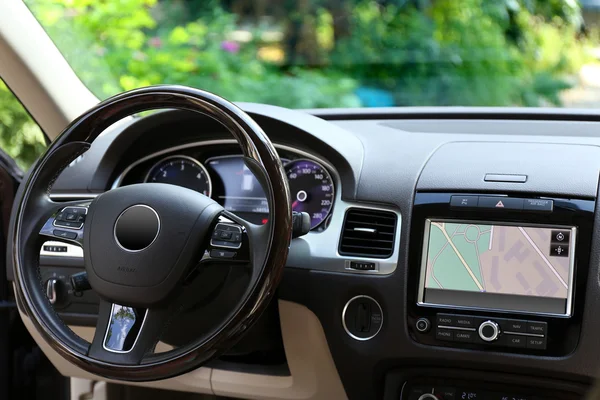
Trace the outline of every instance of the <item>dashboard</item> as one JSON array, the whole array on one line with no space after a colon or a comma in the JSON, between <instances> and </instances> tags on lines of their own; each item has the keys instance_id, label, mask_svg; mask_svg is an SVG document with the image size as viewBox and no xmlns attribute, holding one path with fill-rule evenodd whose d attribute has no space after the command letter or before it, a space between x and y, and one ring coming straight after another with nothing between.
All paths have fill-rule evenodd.
<instances>
[{"instance_id":1,"label":"dashboard","mask_svg":"<svg viewBox=\"0 0 600 400\"><path fill-rule=\"evenodd\" d=\"M211 364L207 387L201 386L199 374L171 383L175 389L254 398L445 399L580 399L595 381L600 359L597 311L600 307L600 226L597 210L600 169L600 123L596 115L555 110L469 109L291 110L256 104L240 104L267 133L276 147L287 173L294 210L310 213L312 231L292 241L277 303L237 349ZM89 199L112 188L147 182L177 184L206 194L231 211L258 224L265 223L266 205L260 185L245 165L237 147L225 129L203 116L171 110L133 119L104 133L90 149L63 172L51 190L55 200ZM41 252L42 281L67 278L82 267L82 258L70 249L56 250L51 243ZM56 309L71 327L92 326L96 310L92 292L77 298L67 286ZM199 308L175 325L179 332L199 330L204 310ZM301 387L304 398L291 393L291 380ZM176 345L186 334L169 336L167 344ZM63 373L76 377L80 373L64 366Z\"/></svg>"}]
</instances>

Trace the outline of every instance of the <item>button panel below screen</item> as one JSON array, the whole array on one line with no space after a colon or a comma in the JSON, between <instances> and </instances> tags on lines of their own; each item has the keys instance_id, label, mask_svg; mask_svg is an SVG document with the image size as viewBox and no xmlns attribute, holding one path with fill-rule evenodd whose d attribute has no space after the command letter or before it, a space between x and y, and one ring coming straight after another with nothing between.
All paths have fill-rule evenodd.
<instances>
[{"instance_id":1,"label":"button panel below screen","mask_svg":"<svg viewBox=\"0 0 600 400\"><path fill-rule=\"evenodd\" d=\"M435 336L437 340L445 342L471 343L489 346L495 346L536 350L545 350L547 346L548 323L542 321L538 321L474 316L455 314L438 313L436 317ZM489 337L493 334L491 326L497 324L499 333L496 340L488 341L483 340L482 335ZM483 329L479 331L481 325L485 325Z\"/></svg>"}]
</instances>

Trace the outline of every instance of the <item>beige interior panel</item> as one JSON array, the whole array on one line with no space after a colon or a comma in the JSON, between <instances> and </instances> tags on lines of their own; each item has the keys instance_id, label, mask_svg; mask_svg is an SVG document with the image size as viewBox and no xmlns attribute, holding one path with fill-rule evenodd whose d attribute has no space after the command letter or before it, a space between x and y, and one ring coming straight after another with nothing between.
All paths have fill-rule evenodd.
<instances>
[{"instance_id":1,"label":"beige interior panel","mask_svg":"<svg viewBox=\"0 0 600 400\"><path fill-rule=\"evenodd\" d=\"M65 376L82 378L94 381L104 381L148 387L153 387L170 390L184 391L200 393L212 394L210 379L212 371L212 369L203 367L178 377L152 382L135 383L110 380L101 377L87 372L76 366L63 358L44 341L33 325L30 319L21 312L20 313L26 327L34 339L48 358L61 374ZM89 338L93 337L94 328L70 326L77 334L85 335Z\"/></svg>"},{"instance_id":2,"label":"beige interior panel","mask_svg":"<svg viewBox=\"0 0 600 400\"><path fill-rule=\"evenodd\" d=\"M283 342L291 376L269 376L207 368L203 367L177 377L155 382L135 383L141 386L200 393L213 393L219 395L241 398L252 399L343 400L347 398L328 347L323 329L316 315L307 308L299 304L280 300L279 308ZM27 316L21 313L25 325L44 353L63 375L97 381L104 381L105 379L88 373L65 360L43 340ZM71 326L74 332L88 341L93 337L94 328ZM83 380L81 392L87 385ZM162 350L169 349L163 346Z\"/></svg>"},{"instance_id":3,"label":"beige interior panel","mask_svg":"<svg viewBox=\"0 0 600 400\"><path fill-rule=\"evenodd\" d=\"M77 378L72 378L70 381L70 388L71 400L82 400L91 393L93 393L94 387L95 382L91 380L87 379Z\"/></svg>"},{"instance_id":4,"label":"beige interior panel","mask_svg":"<svg viewBox=\"0 0 600 400\"><path fill-rule=\"evenodd\" d=\"M64 128L69 123L87 109L98 103L98 99L86 88L69 66L67 62L24 3L20 1L0 1L0 75L21 101L50 138L54 139Z\"/></svg>"},{"instance_id":5,"label":"beige interior panel","mask_svg":"<svg viewBox=\"0 0 600 400\"><path fill-rule=\"evenodd\" d=\"M322 326L316 315L305 306L295 303L279 300L279 306L281 327L284 346L291 377L271 377L220 370L213 370L212 383L214 393L220 395L253 399L301 399L305 400L330 399L347 399L346 395L330 352Z\"/></svg>"},{"instance_id":6,"label":"beige interior panel","mask_svg":"<svg viewBox=\"0 0 600 400\"><path fill-rule=\"evenodd\" d=\"M106 382L95 382L93 390L93 396L90 398L84 400L111 400L108 397Z\"/></svg>"}]
</instances>

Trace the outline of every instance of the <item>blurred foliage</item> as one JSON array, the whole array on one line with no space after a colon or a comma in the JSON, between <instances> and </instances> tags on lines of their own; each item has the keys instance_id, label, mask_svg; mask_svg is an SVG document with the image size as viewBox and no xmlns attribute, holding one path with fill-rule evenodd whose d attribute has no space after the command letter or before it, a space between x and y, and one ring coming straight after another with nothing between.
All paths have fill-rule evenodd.
<instances>
[{"instance_id":1,"label":"blurred foliage","mask_svg":"<svg viewBox=\"0 0 600 400\"><path fill-rule=\"evenodd\" d=\"M173 83L202 88L234 100L266 103L294 108L349 107L362 105L355 89L362 87L382 89L391 94L395 105L482 105L486 106L560 104L559 93L569 85L561 78L583 64L585 46L577 36L581 15L579 7L572 0L411 0L306 0L294 2L276 2L233 0L196 2L181 0L101 0L27 0L28 4L80 77L97 96L104 98L124 90L152 84ZM284 34L275 44L262 39L269 28ZM235 40L236 30L248 34L244 40ZM268 60L260 55L283 53ZM270 15L270 27L265 24L264 14Z\"/></svg>"},{"instance_id":2,"label":"blurred foliage","mask_svg":"<svg viewBox=\"0 0 600 400\"><path fill-rule=\"evenodd\" d=\"M84 83L101 99L125 90L158 83L182 84L209 90L232 100L258 102L293 108L352 107L386 103L403 106L420 105L527 106L561 105L560 93L571 86L565 78L576 73L587 60L587 44L579 4L573 0L286 0L276 2L261 0L59 0L26 0L27 4ZM0 89L1 144L25 166L40 149L38 140L12 138L32 131L23 112L17 117L17 108Z\"/></svg>"},{"instance_id":3,"label":"blurred foliage","mask_svg":"<svg viewBox=\"0 0 600 400\"><path fill-rule=\"evenodd\" d=\"M31 118L18 100L16 100L13 94L4 83L1 79L0 82L0 148L14 158L22 169L26 169L32 164L45 148L45 143L43 134L38 126Z\"/></svg>"},{"instance_id":4,"label":"blurred foliage","mask_svg":"<svg viewBox=\"0 0 600 400\"><path fill-rule=\"evenodd\" d=\"M356 82L332 71L328 74L314 70L290 70L283 72L277 66L257 58L258 39L243 44L229 39L228 35L236 29L237 16L218 7L204 10L202 17L184 24L172 26L173 20L181 20L170 6L158 7L155 0L129 0L92 2L88 0L32 0L27 3L80 77L95 94L102 98L133 88L160 83L181 84L201 88L238 101L251 101L291 107L355 107L361 105L353 92ZM168 13L169 19L160 14L164 11ZM165 24L157 24L156 20L164 20ZM258 30L254 37L261 36Z\"/></svg>"},{"instance_id":5,"label":"blurred foliage","mask_svg":"<svg viewBox=\"0 0 600 400\"><path fill-rule=\"evenodd\" d=\"M359 2L353 14L352 35L339 41L330 57L332 62L340 65L343 70L361 82L387 89L393 94L397 105L534 106L549 104L560 105L559 93L569 87L563 76L575 72L586 60L586 41L578 36L576 26L555 15L549 23L543 16L532 14L530 10L516 1L465 0L458 2L451 0L436 0L423 10L413 6L382 6L372 1Z\"/></svg>"}]
</instances>

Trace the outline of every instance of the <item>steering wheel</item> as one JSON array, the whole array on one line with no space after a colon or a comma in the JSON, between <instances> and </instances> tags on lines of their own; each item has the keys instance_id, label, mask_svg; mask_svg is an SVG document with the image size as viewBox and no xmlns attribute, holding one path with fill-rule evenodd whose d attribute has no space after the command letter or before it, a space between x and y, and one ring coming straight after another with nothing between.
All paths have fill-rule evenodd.
<instances>
[{"instance_id":1,"label":"steering wheel","mask_svg":"<svg viewBox=\"0 0 600 400\"><path fill-rule=\"evenodd\" d=\"M64 358L87 371L107 378L130 381L147 381L168 378L199 367L229 349L256 320L273 296L282 275L292 235L292 210L287 179L276 150L261 128L245 113L233 104L211 93L183 86L156 86L129 91L103 101L70 124L32 168L18 190L10 225L7 265L14 270L17 299L20 310L29 317L45 341ZM54 181L69 163L88 149L93 141L109 126L123 118L142 111L165 108L189 110L209 116L222 124L239 142L245 163L262 185L268 202L269 216L266 225L256 225L227 211L213 200L195 191L172 185L147 183L130 185L105 192L91 201L54 202L49 195ZM76 335L63 323L44 293L39 270L39 249L45 240L58 240L83 247L85 268L91 287L101 298L94 339L91 344ZM164 353L154 353L155 346L173 319L186 303L198 296L187 283L210 263L242 264L249 268L247 284L232 307L217 318L217 322L190 343Z\"/></svg>"}]
</instances>

